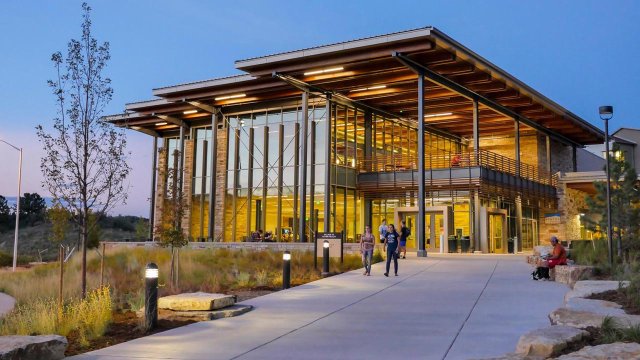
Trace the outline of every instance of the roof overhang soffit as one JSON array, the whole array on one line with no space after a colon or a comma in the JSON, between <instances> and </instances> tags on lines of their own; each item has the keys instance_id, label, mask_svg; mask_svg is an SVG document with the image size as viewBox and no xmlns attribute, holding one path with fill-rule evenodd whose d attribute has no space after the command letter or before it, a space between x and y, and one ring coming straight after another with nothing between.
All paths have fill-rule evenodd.
<instances>
[{"instance_id":1,"label":"roof overhang soffit","mask_svg":"<svg viewBox=\"0 0 640 360\"><path fill-rule=\"evenodd\" d=\"M399 52L393 52L392 56L400 62L418 74L418 76L423 76L428 80L461 95L462 96L475 101L494 110L495 111L522 123L543 133L566 145L582 147L584 146L560 134L553 132L537 123L471 90L449 79L418 63Z\"/></svg>"},{"instance_id":2,"label":"roof overhang soffit","mask_svg":"<svg viewBox=\"0 0 640 360\"><path fill-rule=\"evenodd\" d=\"M342 105L367 110L396 119L414 128L416 127L412 121L396 114L380 109L352 99L339 93L327 90L317 86L304 82L289 75L281 74L274 72L272 76L281 80L302 91L316 94L324 97ZM452 139L460 141L465 141L458 136L442 130L432 127L425 123L426 128L428 128L430 132Z\"/></svg>"}]
</instances>

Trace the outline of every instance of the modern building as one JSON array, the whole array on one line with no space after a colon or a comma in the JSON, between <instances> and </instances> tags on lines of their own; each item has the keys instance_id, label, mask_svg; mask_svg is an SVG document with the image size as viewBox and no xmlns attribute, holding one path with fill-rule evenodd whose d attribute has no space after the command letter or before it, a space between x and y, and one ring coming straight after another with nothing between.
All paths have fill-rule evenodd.
<instances>
[{"instance_id":1,"label":"modern building","mask_svg":"<svg viewBox=\"0 0 640 360\"><path fill-rule=\"evenodd\" d=\"M589 150L579 149L577 153L578 167L576 172L559 173L557 190L558 196L558 205L561 221L549 230L556 233L561 239L576 240L580 239L589 240L605 237L607 231L599 229L592 223L598 219L598 214L589 214L586 198L596 194L595 182L606 182L605 163L605 145L588 146ZM612 158L621 159L629 163L638 173L640 180L640 129L622 128L610 135L610 154Z\"/></svg>"},{"instance_id":2,"label":"modern building","mask_svg":"<svg viewBox=\"0 0 640 360\"><path fill-rule=\"evenodd\" d=\"M111 123L151 135L154 150L152 218L157 225L166 213L166 193L175 183L166 177L167 169L178 168L180 177L175 185L189 200L181 225L194 241L247 241L256 229L272 232L276 241L308 241L318 232L343 232L346 241L356 241L367 224L377 229L383 220L397 225L402 218L413 231L408 245L424 256L426 251L506 253L512 238L518 251L530 249L545 237L558 214L557 172L577 171L577 153L584 145L603 143L603 132L435 28L423 28L237 61L234 66L244 74L153 89L153 100L126 104L126 113L107 117ZM172 157L176 149L183 149L182 156Z\"/></svg>"}]
</instances>

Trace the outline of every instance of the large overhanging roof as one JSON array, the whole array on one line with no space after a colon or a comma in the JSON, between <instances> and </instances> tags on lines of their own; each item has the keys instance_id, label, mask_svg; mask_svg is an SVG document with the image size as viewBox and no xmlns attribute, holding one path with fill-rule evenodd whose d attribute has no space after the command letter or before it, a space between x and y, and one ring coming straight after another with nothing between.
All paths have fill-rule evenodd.
<instances>
[{"instance_id":1,"label":"large overhanging roof","mask_svg":"<svg viewBox=\"0 0 640 360\"><path fill-rule=\"evenodd\" d=\"M440 75L528 120L540 130L577 145L603 143L603 132L432 27L402 32L237 61L235 67L247 74L154 89L152 93L160 99L128 104L126 116L112 116L108 120L122 126L130 126L160 132L175 130L175 124L159 125L162 116L181 118L187 124L204 120L210 107L220 108L223 113L247 108L271 101L297 98L302 90L272 75L278 73L297 80L322 94L336 94L372 108L378 109L417 122L417 74L394 57L392 53L399 53ZM469 98L448 88L427 81L425 90L426 122L432 127L459 137L470 138L473 132L472 121L473 104ZM480 136L504 136L513 134L514 119L489 107L480 106ZM534 132L530 127L521 126L521 133ZM198 113L185 116L183 112L198 109Z\"/></svg>"}]
</instances>

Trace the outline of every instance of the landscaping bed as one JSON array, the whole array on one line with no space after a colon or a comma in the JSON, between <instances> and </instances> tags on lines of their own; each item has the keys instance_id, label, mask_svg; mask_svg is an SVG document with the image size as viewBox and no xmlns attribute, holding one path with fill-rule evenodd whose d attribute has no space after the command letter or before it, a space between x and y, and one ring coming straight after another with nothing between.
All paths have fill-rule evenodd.
<instances>
[{"instance_id":1,"label":"landscaping bed","mask_svg":"<svg viewBox=\"0 0 640 360\"><path fill-rule=\"evenodd\" d=\"M621 305L623 310L628 314L636 315L640 315L640 307L636 304L628 297L624 291L616 290L610 290L608 291L594 294L586 298L590 299L603 300L617 303L617 304Z\"/></svg>"}]
</instances>

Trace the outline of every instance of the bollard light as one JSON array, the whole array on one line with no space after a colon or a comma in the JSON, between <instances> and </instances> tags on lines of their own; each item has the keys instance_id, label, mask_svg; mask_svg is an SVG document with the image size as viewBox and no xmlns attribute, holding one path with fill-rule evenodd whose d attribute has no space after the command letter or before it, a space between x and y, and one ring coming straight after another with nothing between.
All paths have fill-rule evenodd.
<instances>
[{"instance_id":1,"label":"bollard light","mask_svg":"<svg viewBox=\"0 0 640 360\"><path fill-rule=\"evenodd\" d=\"M158 266L154 263L148 263L145 269L145 331L147 332L155 328L157 324L158 314Z\"/></svg>"},{"instance_id":2,"label":"bollard light","mask_svg":"<svg viewBox=\"0 0 640 360\"><path fill-rule=\"evenodd\" d=\"M291 255L289 251L285 251L283 254L283 289L286 289L290 288L290 281L291 259Z\"/></svg>"},{"instance_id":3,"label":"bollard light","mask_svg":"<svg viewBox=\"0 0 640 360\"><path fill-rule=\"evenodd\" d=\"M324 240L323 245L323 267L322 274L321 272L322 277L325 277L329 275L329 244L328 240Z\"/></svg>"}]
</instances>

